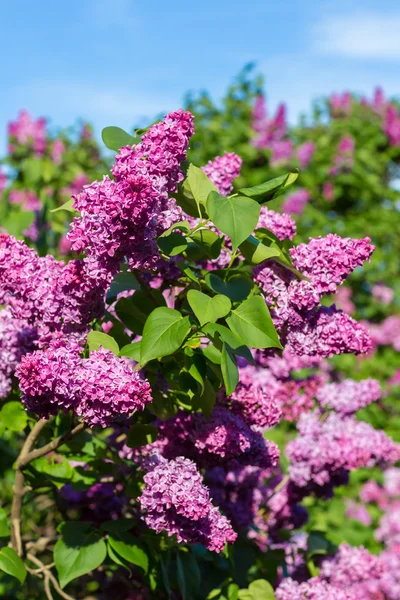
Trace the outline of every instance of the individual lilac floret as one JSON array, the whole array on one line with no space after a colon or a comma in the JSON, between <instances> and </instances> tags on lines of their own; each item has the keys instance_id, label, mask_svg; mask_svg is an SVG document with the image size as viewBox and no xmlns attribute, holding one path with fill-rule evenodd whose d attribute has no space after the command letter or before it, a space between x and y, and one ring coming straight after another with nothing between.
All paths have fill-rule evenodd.
<instances>
[{"instance_id":1,"label":"individual lilac floret","mask_svg":"<svg viewBox=\"0 0 400 600\"><path fill-rule=\"evenodd\" d=\"M347 544L341 544L335 556L324 560L321 565L319 578L328 582L337 588L349 590L355 594L360 600L369 598L365 589L369 582L373 582L380 579L384 570L383 564L379 557L370 554L363 546L357 547L352 547Z\"/></svg>"},{"instance_id":2,"label":"individual lilac floret","mask_svg":"<svg viewBox=\"0 0 400 600\"><path fill-rule=\"evenodd\" d=\"M349 591L339 589L316 577L311 579L306 582L300 583L290 578L285 578L276 590L276 600L360 600L360 597Z\"/></svg>"},{"instance_id":3,"label":"individual lilac floret","mask_svg":"<svg viewBox=\"0 0 400 600\"><path fill-rule=\"evenodd\" d=\"M239 383L232 395L224 399L224 402L234 414L241 415L248 424L261 429L272 427L280 421L281 411L273 396L269 394L260 385Z\"/></svg>"},{"instance_id":4,"label":"individual lilac floret","mask_svg":"<svg viewBox=\"0 0 400 600\"><path fill-rule=\"evenodd\" d=\"M23 355L34 350L34 342L36 338L36 332L34 328L26 326L24 322L13 317L10 309L7 307L0 311L0 399L6 398L11 389L12 385L14 372Z\"/></svg>"},{"instance_id":5,"label":"individual lilac floret","mask_svg":"<svg viewBox=\"0 0 400 600\"><path fill-rule=\"evenodd\" d=\"M145 514L143 518L147 525L158 533L165 531L170 535L176 535L178 542L193 543L201 543L210 550L217 552L222 552L226 542L230 543L234 542L237 536L227 519L219 513L218 509L212 505L209 495L208 489L204 486L202 477L193 462L185 458L179 457L174 460L168 461L161 459L154 461L155 465L144 477L145 484L141 495L138 499L142 510Z\"/></svg>"},{"instance_id":6,"label":"individual lilac floret","mask_svg":"<svg viewBox=\"0 0 400 600\"><path fill-rule=\"evenodd\" d=\"M271 231L278 239L282 241L286 239L292 240L296 233L296 224L289 214L279 213L269 209L263 205L260 211L260 217L258 223L257 228L265 228Z\"/></svg>"},{"instance_id":7,"label":"individual lilac floret","mask_svg":"<svg viewBox=\"0 0 400 600\"><path fill-rule=\"evenodd\" d=\"M344 481L349 471L364 467L383 466L396 462L400 457L400 446L396 444L382 431L373 429L370 425L364 422L357 421L352 417L343 418L335 413L330 413L325 420L321 420L319 413L315 412L301 415L297 425L300 435L288 444L286 450L290 462L289 471L291 481L299 488L304 490L320 492L325 495L330 493L333 485Z\"/></svg>"},{"instance_id":8,"label":"individual lilac floret","mask_svg":"<svg viewBox=\"0 0 400 600\"><path fill-rule=\"evenodd\" d=\"M351 353L358 355L368 353L372 347L371 339L365 327L332 305L328 308L324 306L309 315L307 319L300 321L291 328L287 336L287 342L293 352L299 355L317 356L321 358L325 358L340 354Z\"/></svg>"},{"instance_id":9,"label":"individual lilac floret","mask_svg":"<svg viewBox=\"0 0 400 600\"><path fill-rule=\"evenodd\" d=\"M143 410L146 404L152 401L150 385L121 358L115 356L111 351L101 348L97 351L91 352L90 357L82 361L82 365L76 377L79 393L78 402L75 409L77 415L81 416L86 423L93 427L97 425L105 427L119 416L126 417L137 410Z\"/></svg>"},{"instance_id":10,"label":"individual lilac floret","mask_svg":"<svg viewBox=\"0 0 400 600\"><path fill-rule=\"evenodd\" d=\"M364 261L368 261L375 248L370 242L370 238L359 239L343 238L336 234L329 234L325 237L311 238L307 244L302 243L290 250L293 266L309 279L320 295L335 293L338 287L357 266L361 266Z\"/></svg>"},{"instance_id":11,"label":"individual lilac floret","mask_svg":"<svg viewBox=\"0 0 400 600\"><path fill-rule=\"evenodd\" d=\"M38 350L23 357L16 370L16 374L22 394L22 400L28 411L35 413L42 418L48 418L62 410L66 412L75 407L78 401L79 387L76 380L76 375L81 365L80 348L75 342L64 343L60 342L55 342L45 351Z\"/></svg>"},{"instance_id":12,"label":"individual lilac floret","mask_svg":"<svg viewBox=\"0 0 400 600\"><path fill-rule=\"evenodd\" d=\"M373 378L369 378L358 382L350 379L345 380L340 383L330 383L326 384L319 389L317 395L317 399L323 407L333 409L337 412L343 414L352 414L371 403L376 401L380 398L382 393L379 382Z\"/></svg>"},{"instance_id":13,"label":"individual lilac floret","mask_svg":"<svg viewBox=\"0 0 400 600\"><path fill-rule=\"evenodd\" d=\"M224 156L217 156L213 161L209 161L202 169L217 188L221 195L228 196L232 190L232 182L239 176L242 163L242 159L237 154L225 152Z\"/></svg>"}]
</instances>

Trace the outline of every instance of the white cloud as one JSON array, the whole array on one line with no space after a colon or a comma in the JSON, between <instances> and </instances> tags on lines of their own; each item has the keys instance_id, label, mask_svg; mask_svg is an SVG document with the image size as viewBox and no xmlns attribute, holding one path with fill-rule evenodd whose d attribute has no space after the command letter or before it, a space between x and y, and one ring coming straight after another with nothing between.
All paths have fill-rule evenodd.
<instances>
[{"instance_id":1,"label":"white cloud","mask_svg":"<svg viewBox=\"0 0 400 600\"><path fill-rule=\"evenodd\" d=\"M392 14L372 13L356 13L344 16L327 17L314 28L314 34L313 47L317 52L350 58L363 59L400 60L400 11Z\"/></svg>"}]
</instances>

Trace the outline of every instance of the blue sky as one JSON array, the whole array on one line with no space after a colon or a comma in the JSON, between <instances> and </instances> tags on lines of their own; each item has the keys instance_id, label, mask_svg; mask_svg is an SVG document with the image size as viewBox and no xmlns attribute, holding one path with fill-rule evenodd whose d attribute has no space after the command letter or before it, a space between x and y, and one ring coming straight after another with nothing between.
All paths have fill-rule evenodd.
<instances>
[{"instance_id":1,"label":"blue sky","mask_svg":"<svg viewBox=\"0 0 400 600\"><path fill-rule=\"evenodd\" d=\"M272 107L282 100L287 102L291 121L310 107L312 99L327 93L347 89L370 94L376 84L382 85L389 95L400 95L400 8L398 0L256 0L203 0L197 3L184 1L139 0L14 0L3 4L0 19L0 48L2 59L0 115L0 155L5 151L5 123L24 107L36 116L47 116L53 125L68 126L80 117L90 120L98 131L111 124L129 128L143 119L179 107L187 90L207 89L218 99L243 65L256 60L259 70L265 75L268 99Z\"/></svg>"}]
</instances>

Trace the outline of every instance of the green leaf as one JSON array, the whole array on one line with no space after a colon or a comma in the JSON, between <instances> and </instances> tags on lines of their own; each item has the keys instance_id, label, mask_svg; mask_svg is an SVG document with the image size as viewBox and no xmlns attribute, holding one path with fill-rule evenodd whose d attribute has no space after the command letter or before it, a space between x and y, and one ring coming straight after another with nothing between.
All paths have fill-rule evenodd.
<instances>
[{"instance_id":1,"label":"green leaf","mask_svg":"<svg viewBox=\"0 0 400 600\"><path fill-rule=\"evenodd\" d=\"M142 568L145 573L147 574L149 562L147 554L137 542L136 538L128 532L116 532L109 535L108 542L114 551L123 558L129 562Z\"/></svg>"},{"instance_id":2,"label":"green leaf","mask_svg":"<svg viewBox=\"0 0 400 600\"><path fill-rule=\"evenodd\" d=\"M214 364L221 364L221 353L213 344L209 344L205 347L201 349L204 355L208 360Z\"/></svg>"},{"instance_id":3,"label":"green leaf","mask_svg":"<svg viewBox=\"0 0 400 600\"><path fill-rule=\"evenodd\" d=\"M228 281L222 280L217 274L210 272L205 275L205 280L208 287L216 293L225 295L230 298L234 302L239 302L247 298L252 288L252 284L250 280L239 275L234 275L229 277Z\"/></svg>"},{"instance_id":4,"label":"green leaf","mask_svg":"<svg viewBox=\"0 0 400 600\"><path fill-rule=\"evenodd\" d=\"M1 226L10 234L21 240L24 236L24 231L34 222L36 217L33 211L23 209L20 207L13 206L13 207L8 213L6 218L2 219Z\"/></svg>"},{"instance_id":5,"label":"green leaf","mask_svg":"<svg viewBox=\"0 0 400 600\"><path fill-rule=\"evenodd\" d=\"M184 587L187 599L192 599L198 597L198 593L201 582L201 576L199 567L193 554L189 552L184 553L179 553L177 556L177 568L178 582L182 593L182 587ZM181 577L183 581L179 581Z\"/></svg>"},{"instance_id":6,"label":"green leaf","mask_svg":"<svg viewBox=\"0 0 400 600\"><path fill-rule=\"evenodd\" d=\"M20 401L10 401L3 405L0 411L0 421L3 426L12 431L16 432L24 430L27 424L27 413Z\"/></svg>"},{"instance_id":7,"label":"green leaf","mask_svg":"<svg viewBox=\"0 0 400 600\"><path fill-rule=\"evenodd\" d=\"M172 354L179 349L187 336L191 328L189 317L183 317L179 311L164 307L159 307L152 311L145 323L141 345L141 359L140 361L142 365L151 360Z\"/></svg>"},{"instance_id":8,"label":"green leaf","mask_svg":"<svg viewBox=\"0 0 400 600\"><path fill-rule=\"evenodd\" d=\"M233 249L234 250L250 235L255 228L258 222L260 211L260 206L254 201L244 196L239 196L231 198L227 198L215 192L211 192L208 197L207 204L207 208L209 216L217 228L230 237Z\"/></svg>"},{"instance_id":9,"label":"green leaf","mask_svg":"<svg viewBox=\"0 0 400 600\"><path fill-rule=\"evenodd\" d=\"M265 580L260 579L252 582L249 586L247 590L239 590L238 595L239 600L275 600L276 597L273 588L269 582Z\"/></svg>"},{"instance_id":10,"label":"green leaf","mask_svg":"<svg viewBox=\"0 0 400 600\"><path fill-rule=\"evenodd\" d=\"M141 341L137 341L130 344L125 345L119 352L119 356L126 356L138 362L140 361L140 353Z\"/></svg>"},{"instance_id":11,"label":"green leaf","mask_svg":"<svg viewBox=\"0 0 400 600\"><path fill-rule=\"evenodd\" d=\"M215 404L216 398L216 393L211 383L208 379L204 379L204 390L201 396L197 397L193 407L196 411L200 411L208 418L211 414L213 410Z\"/></svg>"},{"instance_id":12,"label":"green leaf","mask_svg":"<svg viewBox=\"0 0 400 600\"><path fill-rule=\"evenodd\" d=\"M159 247L163 253L169 256L175 256L180 254L185 251L188 245L186 238L179 234L173 232L166 236L162 236L158 238L157 243Z\"/></svg>"},{"instance_id":13,"label":"green leaf","mask_svg":"<svg viewBox=\"0 0 400 600\"><path fill-rule=\"evenodd\" d=\"M178 553L176 558L177 570L177 577L179 589L181 593L182 599L183 600L187 600L188 596L187 595L187 589L184 570L183 567L179 553Z\"/></svg>"},{"instance_id":14,"label":"green leaf","mask_svg":"<svg viewBox=\"0 0 400 600\"><path fill-rule=\"evenodd\" d=\"M46 478L59 489L72 480L74 472L68 461L64 459L63 462L49 462L46 457L42 457L33 462L32 465L38 472L46 476Z\"/></svg>"},{"instance_id":15,"label":"green leaf","mask_svg":"<svg viewBox=\"0 0 400 600\"><path fill-rule=\"evenodd\" d=\"M252 348L256 348L260 349L273 347L282 348L267 306L264 300L259 296L254 296L244 301L237 309L232 311L230 316L226 320L230 328L235 334L240 339L247 345Z\"/></svg>"},{"instance_id":16,"label":"green leaf","mask_svg":"<svg viewBox=\"0 0 400 600\"><path fill-rule=\"evenodd\" d=\"M117 343L114 338L102 332L96 331L90 331L87 337L87 342L90 352L97 350L102 347L111 351L117 356L119 352L119 347Z\"/></svg>"},{"instance_id":17,"label":"green leaf","mask_svg":"<svg viewBox=\"0 0 400 600\"><path fill-rule=\"evenodd\" d=\"M189 290L187 297L188 302L193 311L200 323L200 325L210 322L214 322L228 314L231 308L231 302L225 295L217 295L213 297L208 296L205 294L196 290Z\"/></svg>"},{"instance_id":18,"label":"green leaf","mask_svg":"<svg viewBox=\"0 0 400 600\"><path fill-rule=\"evenodd\" d=\"M214 231L207 229L201 229L194 232L190 237L201 249L210 259L215 259L219 257L221 250L223 240L222 236L218 236Z\"/></svg>"},{"instance_id":19,"label":"green leaf","mask_svg":"<svg viewBox=\"0 0 400 600\"><path fill-rule=\"evenodd\" d=\"M114 126L105 127L102 131L102 140L106 147L112 150L117 151L121 148L128 145L131 146L140 143L141 139L138 135L133 136L129 134L122 129L118 127Z\"/></svg>"},{"instance_id":20,"label":"green leaf","mask_svg":"<svg viewBox=\"0 0 400 600\"><path fill-rule=\"evenodd\" d=\"M259 202L262 198L261 204L267 202L286 192L287 188L291 186L297 179L299 175L298 171L277 177L262 184L253 187L240 189L239 193L243 194L248 197L257 199Z\"/></svg>"},{"instance_id":21,"label":"green leaf","mask_svg":"<svg viewBox=\"0 0 400 600\"><path fill-rule=\"evenodd\" d=\"M54 209L50 210L51 213L55 213L60 211L75 212L76 212L76 210L73 206L73 200L72 198L70 199L62 205Z\"/></svg>"},{"instance_id":22,"label":"green leaf","mask_svg":"<svg viewBox=\"0 0 400 600\"><path fill-rule=\"evenodd\" d=\"M139 285L133 273L126 270L126 265L122 265L123 268L120 273L116 274L109 289L107 293L107 300L114 298L121 292L129 290L138 290L140 286Z\"/></svg>"},{"instance_id":23,"label":"green leaf","mask_svg":"<svg viewBox=\"0 0 400 600\"><path fill-rule=\"evenodd\" d=\"M129 572L131 575L131 571L127 562L115 552L110 544L111 543L107 543L107 553L111 560L120 566L125 567Z\"/></svg>"},{"instance_id":24,"label":"green leaf","mask_svg":"<svg viewBox=\"0 0 400 600\"><path fill-rule=\"evenodd\" d=\"M209 323L202 329L204 333L208 336L214 337L218 333L221 339L221 340L229 345L234 352L236 354L243 357L250 362L254 364L254 360L250 351L248 347L243 344L242 340L235 335L232 331L223 325L219 324Z\"/></svg>"},{"instance_id":25,"label":"green leaf","mask_svg":"<svg viewBox=\"0 0 400 600\"><path fill-rule=\"evenodd\" d=\"M130 298L122 298L116 303L115 308L116 314L126 327L140 336L143 332L144 325L148 317L154 309L154 305L150 300L147 294L142 290L138 290ZM151 293L157 303L161 305L165 305L165 300L162 294L159 290L151 290Z\"/></svg>"},{"instance_id":26,"label":"green leaf","mask_svg":"<svg viewBox=\"0 0 400 600\"><path fill-rule=\"evenodd\" d=\"M8 537L10 534L10 528L8 524L8 519L7 514L4 509L0 506L0 537Z\"/></svg>"},{"instance_id":27,"label":"green leaf","mask_svg":"<svg viewBox=\"0 0 400 600\"><path fill-rule=\"evenodd\" d=\"M154 426L149 424L138 424L140 423L132 425L132 426L127 437L126 444L129 448L139 448L150 443L154 442L157 438L158 429Z\"/></svg>"},{"instance_id":28,"label":"green leaf","mask_svg":"<svg viewBox=\"0 0 400 600\"><path fill-rule=\"evenodd\" d=\"M62 537L57 542L54 549L54 559L58 574L61 587L63 588L71 581L94 570L102 564L107 554L105 541L101 539L99 532L92 529L89 523L69 521L62 526Z\"/></svg>"},{"instance_id":29,"label":"green leaf","mask_svg":"<svg viewBox=\"0 0 400 600\"><path fill-rule=\"evenodd\" d=\"M282 252L278 248L268 247L263 244L253 236L249 236L239 247L242 253L246 260L253 264L259 264L264 261L276 257L282 257Z\"/></svg>"},{"instance_id":30,"label":"green leaf","mask_svg":"<svg viewBox=\"0 0 400 600\"><path fill-rule=\"evenodd\" d=\"M5 547L0 550L0 570L1 570L19 580L20 583L23 584L25 580L27 573L24 563L18 555L11 547Z\"/></svg>"},{"instance_id":31,"label":"green leaf","mask_svg":"<svg viewBox=\"0 0 400 600\"><path fill-rule=\"evenodd\" d=\"M223 379L225 386L227 396L231 395L234 391L238 383L239 377L238 373L238 369L233 351L227 343L223 343L221 357L221 368Z\"/></svg>"},{"instance_id":32,"label":"green leaf","mask_svg":"<svg viewBox=\"0 0 400 600\"><path fill-rule=\"evenodd\" d=\"M187 173L187 177L183 185L185 193L191 194L197 203L206 206L208 195L209 197L210 192L217 192L217 188L203 171L199 168L192 164L190 164Z\"/></svg>"}]
</instances>

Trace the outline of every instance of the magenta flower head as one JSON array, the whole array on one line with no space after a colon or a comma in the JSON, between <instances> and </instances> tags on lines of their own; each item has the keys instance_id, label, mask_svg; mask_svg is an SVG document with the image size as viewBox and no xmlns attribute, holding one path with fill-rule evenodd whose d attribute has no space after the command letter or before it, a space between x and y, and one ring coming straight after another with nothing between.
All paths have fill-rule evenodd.
<instances>
[{"instance_id":1,"label":"magenta flower head","mask_svg":"<svg viewBox=\"0 0 400 600\"><path fill-rule=\"evenodd\" d=\"M299 215L303 213L306 205L309 201L311 199L311 195L309 191L303 188L289 195L286 199L283 205L283 211L292 214Z\"/></svg>"},{"instance_id":2,"label":"magenta flower head","mask_svg":"<svg viewBox=\"0 0 400 600\"><path fill-rule=\"evenodd\" d=\"M233 530L228 519L220 514L217 508L213 506L210 499L208 489L204 486L202 477L193 462L188 459L180 457L170 461L154 457L153 467L144 477L145 484L141 495L138 499L144 514L143 518L147 525L158 533L165 531L169 536L176 535L178 542L195 543L201 543L210 550L217 552L221 552L227 542L231 543L235 541L237 535Z\"/></svg>"},{"instance_id":3,"label":"magenta flower head","mask_svg":"<svg viewBox=\"0 0 400 600\"><path fill-rule=\"evenodd\" d=\"M299 161L301 170L307 167L313 156L315 151L315 144L312 142L306 142L302 144L297 148L297 157Z\"/></svg>"},{"instance_id":4,"label":"magenta flower head","mask_svg":"<svg viewBox=\"0 0 400 600\"><path fill-rule=\"evenodd\" d=\"M382 392L379 382L373 378L369 378L358 382L350 379L345 380L340 383L327 383L318 390L317 394L317 398L323 408L330 408L341 414L352 414L371 403L377 401L381 396Z\"/></svg>"},{"instance_id":5,"label":"magenta flower head","mask_svg":"<svg viewBox=\"0 0 400 600\"><path fill-rule=\"evenodd\" d=\"M20 112L17 120L8 124L9 150L11 153L15 151L15 143L30 147L34 150L36 156L39 157L44 154L46 147L46 140L47 136L46 131L46 119L40 118L36 121L33 120L27 111L23 110Z\"/></svg>"},{"instance_id":6,"label":"magenta flower head","mask_svg":"<svg viewBox=\"0 0 400 600\"><path fill-rule=\"evenodd\" d=\"M227 152L222 156L217 156L213 161L209 161L202 169L217 188L221 195L228 196L232 190L232 181L239 176L242 163L242 159L236 154Z\"/></svg>"},{"instance_id":7,"label":"magenta flower head","mask_svg":"<svg viewBox=\"0 0 400 600\"><path fill-rule=\"evenodd\" d=\"M360 597L351 592L337 588L322 580L316 577L305 582L300 583L290 578L285 578L276 590L276 599L279 600L361 600Z\"/></svg>"},{"instance_id":8,"label":"magenta flower head","mask_svg":"<svg viewBox=\"0 0 400 600\"><path fill-rule=\"evenodd\" d=\"M105 427L118 417L127 417L134 412L145 409L145 405L152 402L151 390L150 385L121 358L115 356L111 351L101 348L97 351L93 351L88 359L84 359L76 376L77 384L79 388L78 400L75 410L77 415L82 417L84 421L93 427L97 425Z\"/></svg>"},{"instance_id":9,"label":"magenta flower head","mask_svg":"<svg viewBox=\"0 0 400 600\"><path fill-rule=\"evenodd\" d=\"M260 217L256 228L265 228L271 231L278 239L282 241L286 239L292 240L296 233L296 225L290 214L279 213L269 209L263 204L260 211Z\"/></svg>"}]
</instances>

